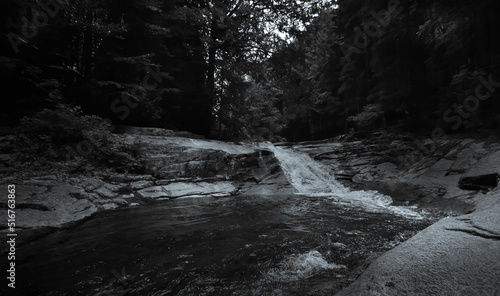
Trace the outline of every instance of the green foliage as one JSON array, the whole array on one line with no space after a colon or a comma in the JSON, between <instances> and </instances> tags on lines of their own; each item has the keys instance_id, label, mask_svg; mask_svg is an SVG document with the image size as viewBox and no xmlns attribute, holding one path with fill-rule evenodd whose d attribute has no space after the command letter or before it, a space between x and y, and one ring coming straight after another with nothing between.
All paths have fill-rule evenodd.
<instances>
[{"instance_id":1,"label":"green foliage","mask_svg":"<svg viewBox=\"0 0 500 296\"><path fill-rule=\"evenodd\" d=\"M139 142L127 143L123 143L114 141L110 146L100 152L103 157L102 163L106 164L106 167L111 167L118 172L123 173L125 172L141 174L150 173L146 167L146 162L141 158L143 147Z\"/></svg>"},{"instance_id":2,"label":"green foliage","mask_svg":"<svg viewBox=\"0 0 500 296\"><path fill-rule=\"evenodd\" d=\"M285 126L283 119L279 111L276 107L277 98L280 92L278 89L265 85L253 83L246 91L239 114L243 115L239 118L239 122L242 129L242 134L247 138L254 140L276 140L280 138L278 136Z\"/></svg>"},{"instance_id":3,"label":"green foliage","mask_svg":"<svg viewBox=\"0 0 500 296\"><path fill-rule=\"evenodd\" d=\"M39 112L33 117L26 117L22 118L20 128L21 132L33 136L43 138L49 137L51 142L64 144L84 140L86 132L93 131L105 133L109 125L97 116L82 115L82 110L78 107L74 107L66 105L59 105L55 110L44 109Z\"/></svg>"},{"instance_id":4,"label":"green foliage","mask_svg":"<svg viewBox=\"0 0 500 296\"><path fill-rule=\"evenodd\" d=\"M352 122L357 126L360 131L364 131L368 130L373 129L379 126L382 121L384 113L380 105L376 104L368 104L363 107L363 111L356 115L348 118L348 122Z\"/></svg>"},{"instance_id":5,"label":"green foliage","mask_svg":"<svg viewBox=\"0 0 500 296\"><path fill-rule=\"evenodd\" d=\"M109 145L109 124L96 116L82 115L80 108L64 105L59 105L55 110L43 109L32 117L25 117L21 119L21 123L18 129L19 135L19 145L21 154L29 158L39 156L43 159L52 160L61 160L66 159L68 145L76 145L81 142L86 141L92 145L97 151Z\"/></svg>"}]
</instances>

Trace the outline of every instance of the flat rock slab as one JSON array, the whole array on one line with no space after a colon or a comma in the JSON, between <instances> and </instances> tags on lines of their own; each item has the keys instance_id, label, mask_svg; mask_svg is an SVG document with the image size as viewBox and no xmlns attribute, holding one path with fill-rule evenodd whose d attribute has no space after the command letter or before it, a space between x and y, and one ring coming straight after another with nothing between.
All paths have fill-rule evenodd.
<instances>
[{"instance_id":1,"label":"flat rock slab","mask_svg":"<svg viewBox=\"0 0 500 296\"><path fill-rule=\"evenodd\" d=\"M140 197L145 198L151 199L166 198L170 196L163 190L163 186L153 186L138 191L136 192Z\"/></svg>"},{"instance_id":2,"label":"flat rock slab","mask_svg":"<svg viewBox=\"0 0 500 296\"><path fill-rule=\"evenodd\" d=\"M175 182L167 185L148 187L137 192L140 197L153 199L164 198L175 198L191 196L205 196L220 197L232 195L237 192L237 188L230 182Z\"/></svg>"},{"instance_id":3,"label":"flat rock slab","mask_svg":"<svg viewBox=\"0 0 500 296\"><path fill-rule=\"evenodd\" d=\"M98 209L95 205L86 199L80 199L73 197L82 194L81 189L71 185L58 183L54 181L50 186L43 186L21 185L16 186L16 226L22 228L41 227L50 226L55 227L63 225L67 223L80 220L94 214Z\"/></svg>"},{"instance_id":4,"label":"flat rock slab","mask_svg":"<svg viewBox=\"0 0 500 296\"><path fill-rule=\"evenodd\" d=\"M120 140L129 143L138 143L145 145L164 148L183 147L194 151L199 150L211 150L222 151L229 154L248 154L256 152L258 148L251 145L241 144L237 144L213 140L192 139L179 137L158 137L142 135L140 136L128 134L121 136Z\"/></svg>"}]
</instances>

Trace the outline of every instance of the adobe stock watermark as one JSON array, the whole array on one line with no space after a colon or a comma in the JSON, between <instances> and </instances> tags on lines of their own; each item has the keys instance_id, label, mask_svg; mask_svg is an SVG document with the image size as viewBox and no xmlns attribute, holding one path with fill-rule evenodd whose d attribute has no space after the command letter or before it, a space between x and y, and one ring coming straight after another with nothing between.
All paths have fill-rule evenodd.
<instances>
[{"instance_id":1,"label":"adobe stock watermark","mask_svg":"<svg viewBox=\"0 0 500 296\"><path fill-rule=\"evenodd\" d=\"M489 74L487 79L477 71L473 73L473 77L477 77L478 83L474 91L474 95L470 95L465 98L461 104L453 104L452 108L448 108L443 114L443 119L447 124L452 124L451 129L456 130L467 122L464 120L471 118L471 115L477 111L482 101L488 100L495 92L496 88L500 87L500 82L494 81L492 74ZM441 139L446 139L445 130L439 127L437 127L432 131L431 138L423 142L416 140L413 141L425 155L431 155L436 151L437 147L436 142Z\"/></svg>"},{"instance_id":2,"label":"adobe stock watermark","mask_svg":"<svg viewBox=\"0 0 500 296\"><path fill-rule=\"evenodd\" d=\"M119 118L124 121L130 114L130 109L134 109L138 107L138 102L143 99L147 97L147 91L151 91L156 89L163 81L167 77L169 77L169 74L160 71L160 67L158 65L155 70L154 70L149 67L146 68L147 75L143 79L141 85L136 85L130 93L122 93L121 97L120 99L116 99L112 102L110 107L113 113L121 113ZM154 79L152 84L150 84L150 79Z\"/></svg>"},{"instance_id":3,"label":"adobe stock watermark","mask_svg":"<svg viewBox=\"0 0 500 296\"><path fill-rule=\"evenodd\" d=\"M39 7L32 7L32 18L31 22L27 17L22 17L21 20L23 24L21 28L21 36L13 32L8 33L7 37L15 53L19 53L19 46L22 44L27 44L30 39L35 37L39 33L39 29L47 25L48 25L49 20L57 15L60 9L60 4L55 0L44 0L40 1L36 1Z\"/></svg>"},{"instance_id":4,"label":"adobe stock watermark","mask_svg":"<svg viewBox=\"0 0 500 296\"><path fill-rule=\"evenodd\" d=\"M404 9L399 0L390 0L388 3L388 10L376 12L372 10L370 13L373 18L367 22L363 23L362 28L358 26L354 30L356 34L354 38L354 46L344 42L340 45L345 58L350 62L352 53L358 54L362 53L362 50L369 46L372 38L380 37L384 28L388 26L393 19L403 11Z\"/></svg>"},{"instance_id":5,"label":"adobe stock watermark","mask_svg":"<svg viewBox=\"0 0 500 296\"><path fill-rule=\"evenodd\" d=\"M150 66L146 68L147 75L142 80L141 85L136 85L130 93L122 93L120 99L116 99L110 104L110 108L113 113L120 113L119 120L124 120L129 117L132 110L138 107L138 101L139 102L147 97L147 92L157 89L164 80L171 76L167 73L161 71L160 66L157 66L154 71ZM68 160L72 158L83 157L90 155L99 144L100 141L104 140L102 134L92 134L87 135L87 139L81 141L77 144L75 149L69 145L66 146L66 159ZM110 125L109 132L113 132L116 128L116 126L112 124L111 120L106 118L105 121Z\"/></svg>"}]
</instances>

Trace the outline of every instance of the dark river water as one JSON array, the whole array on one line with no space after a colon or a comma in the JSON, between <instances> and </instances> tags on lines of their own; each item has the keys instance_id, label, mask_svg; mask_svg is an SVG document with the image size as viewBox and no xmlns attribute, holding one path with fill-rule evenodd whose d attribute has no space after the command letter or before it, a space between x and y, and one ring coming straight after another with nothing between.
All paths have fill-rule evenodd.
<instances>
[{"instance_id":1,"label":"dark river water","mask_svg":"<svg viewBox=\"0 0 500 296\"><path fill-rule=\"evenodd\" d=\"M210 198L187 198L104 212L73 227L56 231L17 250L17 295L331 295L350 282L354 280L368 260L395 246L430 224L427 219L416 220L399 217L389 213L367 213L360 209L342 207L323 197L290 196Z\"/></svg>"}]
</instances>

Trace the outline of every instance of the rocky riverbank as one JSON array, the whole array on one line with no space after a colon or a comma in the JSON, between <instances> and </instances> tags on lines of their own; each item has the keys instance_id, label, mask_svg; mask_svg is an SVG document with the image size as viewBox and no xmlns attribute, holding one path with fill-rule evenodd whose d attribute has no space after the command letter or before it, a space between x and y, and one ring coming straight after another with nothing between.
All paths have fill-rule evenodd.
<instances>
[{"instance_id":1,"label":"rocky riverbank","mask_svg":"<svg viewBox=\"0 0 500 296\"><path fill-rule=\"evenodd\" d=\"M4 155L1 168L5 174L0 180L0 184L6 189L8 184L16 185L16 230L27 232L18 240L23 244L54 228L69 226L76 222L81 221L103 210L112 210L119 207L138 206L189 196L206 196L221 197L239 194L262 194L285 190L291 191L291 187L280 173L277 161L267 151L261 151L251 144L246 145L165 135L165 130L134 128L133 133L113 135L113 140L120 143L127 143L141 148L123 169L123 163L118 171L104 168L86 168L86 173L76 173L64 170L64 164L54 164L52 169L28 173L14 170L17 164L14 155ZM115 152L110 160L120 157L127 160L131 155L121 152ZM7 232L7 225L2 225L0 231ZM7 211L6 204L1 211ZM136 173L128 173L129 169Z\"/></svg>"},{"instance_id":2,"label":"rocky riverbank","mask_svg":"<svg viewBox=\"0 0 500 296\"><path fill-rule=\"evenodd\" d=\"M498 175L500 171L500 140L496 137L483 138L477 139L458 137L448 139L437 144L434 153L426 154L421 152L415 141L424 142L426 139L407 136L399 136L381 132L365 138L358 138L354 137L348 140L319 143L310 142L294 145L293 148L309 153L314 159L326 165L335 175L337 179L341 180L348 186L352 188L377 190L392 197L395 204L417 205L422 208L448 211L450 215L462 214L473 210L474 198L480 193L494 189L498 184Z\"/></svg>"},{"instance_id":3,"label":"rocky riverbank","mask_svg":"<svg viewBox=\"0 0 500 296\"><path fill-rule=\"evenodd\" d=\"M393 197L395 203L418 205L420 209L445 212L448 216L376 259L356 281L336 295L500 295L500 192L498 181L500 174L500 145L497 137L478 139L453 138L439 143L435 152L429 155L420 154L412 138L380 134L368 139L351 141L342 143L307 143L294 146L294 148L307 152L330 167L334 172L353 187L377 190Z\"/></svg>"},{"instance_id":4,"label":"rocky riverbank","mask_svg":"<svg viewBox=\"0 0 500 296\"><path fill-rule=\"evenodd\" d=\"M282 144L307 153L321 163L348 187L355 189L376 190L392 197L395 205L413 205L421 211L447 217L375 260L359 278L338 295L495 295L500 289L495 279L499 278L500 231L498 218L500 213L500 194L497 185L500 172L500 141L495 137L475 139L455 137L437 143L435 151L428 155L422 154L410 136L397 136L382 132L367 136L294 144ZM101 211L123 207L147 205L188 196L210 196L214 197L289 194L294 192L272 153L249 143L241 144L198 139L190 135L165 134L164 130L135 128L127 133L112 135L115 142L134 144L138 148L130 162L130 174L126 165L118 170L96 169L80 174L55 169L28 174L12 170L15 165L12 157L3 154L0 160L5 175L0 180L1 186L16 184L16 227L27 234L20 236L20 245L48 231L82 221ZM131 156L115 152L114 157L126 158Z\"/></svg>"},{"instance_id":5,"label":"rocky riverbank","mask_svg":"<svg viewBox=\"0 0 500 296\"><path fill-rule=\"evenodd\" d=\"M429 227L410 239L376 259L355 282L336 295L486 295L499 295L500 291L500 217L500 190L497 189L489 193L475 198L476 210L471 214L445 218Z\"/></svg>"}]
</instances>

